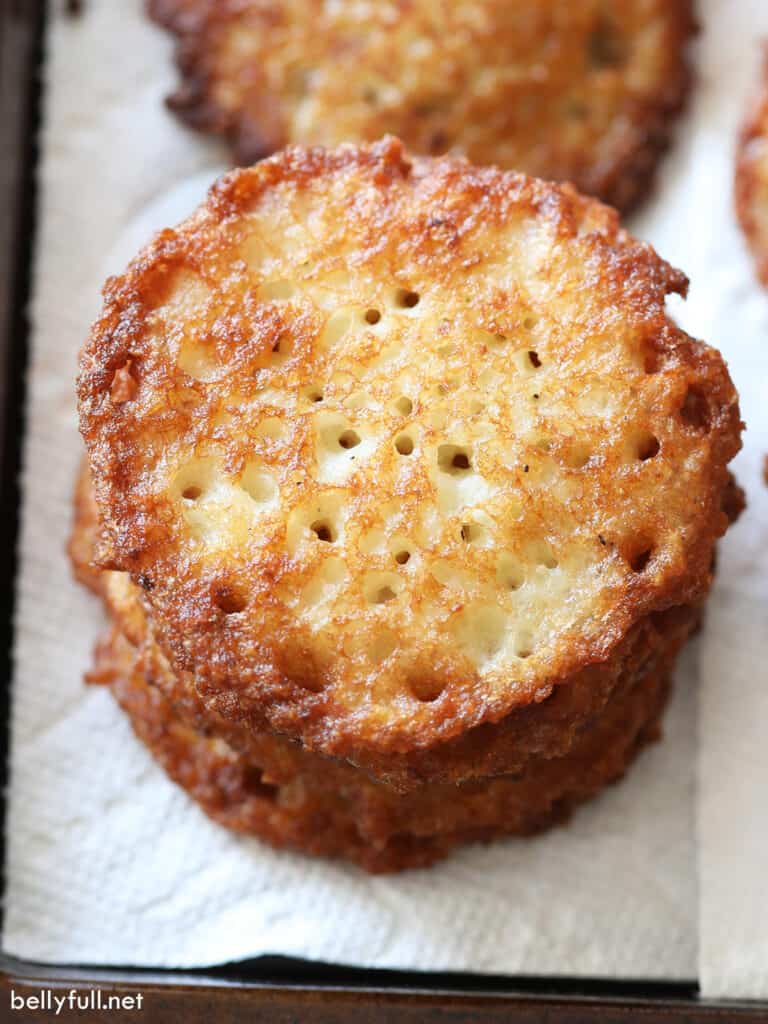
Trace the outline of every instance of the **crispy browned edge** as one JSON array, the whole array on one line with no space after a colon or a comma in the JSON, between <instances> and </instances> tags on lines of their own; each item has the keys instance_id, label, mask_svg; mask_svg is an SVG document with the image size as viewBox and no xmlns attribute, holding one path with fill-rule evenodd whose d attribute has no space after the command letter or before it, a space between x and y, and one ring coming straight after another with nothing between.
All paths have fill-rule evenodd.
<instances>
[{"instance_id":1,"label":"crispy browned edge","mask_svg":"<svg viewBox=\"0 0 768 1024\"><path fill-rule=\"evenodd\" d=\"M740 130L737 143L734 185L734 201L737 216L753 256L758 276L763 285L768 286L768 238L761 234L754 212L754 205L759 196L760 184L756 177L754 165L749 157L749 148L753 140L763 138L768 145L768 40L763 45L763 53L759 79L755 94L751 99L748 111ZM768 191L768 182L764 186Z\"/></svg>"},{"instance_id":2,"label":"crispy browned edge","mask_svg":"<svg viewBox=\"0 0 768 1024\"><path fill-rule=\"evenodd\" d=\"M286 139L273 101L265 95L260 109L261 121L245 110L235 116L224 111L210 94L207 61L209 56L208 35L217 22L229 17L228 5L220 0L144 0L148 16L175 36L175 60L180 80L178 87L166 100L167 105L189 128L224 138L232 148L236 165L247 165L275 152L293 140ZM694 79L687 48L699 28L694 11L694 0L668 0L669 14L673 16L672 47L678 56L676 74L661 82L655 102L646 104L637 114L635 144L591 176L590 182L574 179L575 187L595 195L626 215L639 206L652 191L659 161L671 144L673 121L684 109ZM554 179L561 178L554 166L549 176Z\"/></svg>"},{"instance_id":3,"label":"crispy browned edge","mask_svg":"<svg viewBox=\"0 0 768 1024\"><path fill-rule=\"evenodd\" d=\"M692 40L699 30L694 0L669 0L668 7L675 15L674 47L678 55L676 75L664 83L655 103L647 106L638 122L638 140L636 145L613 163L605 172L602 180L594 190L595 195L618 210L625 216L635 211L651 194L654 188L658 164L672 143L674 119L684 111L694 80L694 73L687 51Z\"/></svg>"}]
</instances>

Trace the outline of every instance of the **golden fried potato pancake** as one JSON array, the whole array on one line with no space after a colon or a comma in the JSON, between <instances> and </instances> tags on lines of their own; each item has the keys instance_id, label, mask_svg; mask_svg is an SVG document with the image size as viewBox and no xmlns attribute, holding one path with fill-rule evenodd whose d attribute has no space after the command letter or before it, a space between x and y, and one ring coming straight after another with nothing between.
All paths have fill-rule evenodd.
<instances>
[{"instance_id":1,"label":"golden fried potato pancake","mask_svg":"<svg viewBox=\"0 0 768 1024\"><path fill-rule=\"evenodd\" d=\"M620 778L636 753L658 734L658 722L668 691L668 675L658 667L614 701L598 726L585 732L567 757L534 762L525 774L460 785L426 785L412 794L400 796L353 767L301 751L299 746L279 737L263 737L263 747L245 756L214 730L190 723L159 688L147 681L146 665L116 627L99 646L91 681L111 685L115 697L130 717L135 731L175 782L184 788L216 822L234 830L255 835L278 847L291 847L311 854L347 858L370 872L388 872L431 865L460 844L509 835L529 835L568 818L574 806Z\"/></svg>"},{"instance_id":2,"label":"golden fried potato pancake","mask_svg":"<svg viewBox=\"0 0 768 1024\"><path fill-rule=\"evenodd\" d=\"M739 447L740 418L735 392L720 354L680 332L664 311L665 294L685 291L685 278L620 229L614 212L565 188L449 158L409 158L395 139L366 148L293 149L218 182L202 209L177 229L163 232L105 291L105 309L81 355L80 416L103 526L101 563L140 583L161 646L208 707L257 731L282 732L320 753L348 759L400 787L518 770L528 757L567 751L580 724L598 712L620 680L661 647L657 616L673 608L696 609L709 589L714 542L726 527L727 463Z\"/></svg>"},{"instance_id":3,"label":"golden fried potato pancake","mask_svg":"<svg viewBox=\"0 0 768 1024\"><path fill-rule=\"evenodd\" d=\"M764 56L760 83L741 131L737 149L735 181L735 204L738 217L754 258L758 275L762 283L768 287L768 44Z\"/></svg>"},{"instance_id":4,"label":"golden fried potato pancake","mask_svg":"<svg viewBox=\"0 0 768 1024\"><path fill-rule=\"evenodd\" d=\"M191 126L225 136L234 145L238 163L249 163L291 143L326 145L374 140L387 133L398 135L417 153L434 154L453 151L482 164L494 164L547 178L572 181L580 188L626 210L649 190L655 166L670 137L670 122L683 103L691 78L685 50L694 29L691 0L547 0L533 4L524 0L391 0L377 4L312 0L148 0L150 14L175 34L182 85L168 103Z\"/></svg>"}]
</instances>

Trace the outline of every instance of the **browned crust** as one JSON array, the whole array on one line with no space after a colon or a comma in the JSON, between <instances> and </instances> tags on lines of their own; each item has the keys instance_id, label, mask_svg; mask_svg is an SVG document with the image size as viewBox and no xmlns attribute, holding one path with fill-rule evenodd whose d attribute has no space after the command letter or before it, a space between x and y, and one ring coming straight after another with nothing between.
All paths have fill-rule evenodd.
<instances>
[{"instance_id":1,"label":"browned crust","mask_svg":"<svg viewBox=\"0 0 768 1024\"><path fill-rule=\"evenodd\" d=\"M167 105L190 127L223 137L232 145L237 163L245 166L291 143L332 145L341 141L368 141L387 133L397 134L416 152L439 153L450 147L478 163L492 163L555 180L567 180L627 213L650 193L658 161L669 145L673 120L683 107L693 78L686 49L696 29L692 0L659 0L650 6L630 0L619 12L625 38L614 24L590 80L583 72L581 47L611 24L607 13L592 2L572 3L565 25L549 24L544 6L539 37L528 41L523 56L541 48L539 63L532 61L526 95L518 84L500 89L495 108L486 98L457 114L435 118L434 108L446 103L445 33L452 17L450 5L426 2L401 4L397 31L412 18L419 43L441 26L434 40L438 56L425 90L430 102L418 92L384 115L372 112L370 121L348 122L339 113L356 87L355 68L338 63L348 46L322 22L322 4L313 5L268 4L255 0L147 0L148 15L174 35L180 83ZM292 129L293 99L268 87L258 67L280 53L293 30L302 63L332 76L338 64L339 86L313 120L313 128ZM621 65L613 60L648 24L657 18L656 51L647 57L654 65L652 85L642 90L621 82ZM477 13L497 20L496 36L509 35L509 60L518 61L514 46L531 11L511 14L506 0L480 0ZM228 27L251 17L254 55L250 67L231 67L219 52ZM357 74L384 68L397 81L397 60L406 45L393 39L389 56L386 27L379 47L367 40L371 52L360 58ZM584 128L580 146L567 146L562 140L576 130L573 110L601 109L611 105L612 115L598 128ZM469 62L475 46L481 72L484 60L492 60L487 40L470 35L462 50ZM522 113L526 103L553 90L550 102L531 124ZM594 19L592 34L582 38L583 18ZM478 124L501 125L476 139ZM314 26L303 53L300 40L309 24ZM540 130L539 146L533 148L525 139ZM225 105L218 96L224 82L229 99ZM567 68L572 67L573 81L567 79ZM564 18L563 8L551 18ZM561 85L546 84L553 76ZM469 86L456 84L465 94Z\"/></svg>"},{"instance_id":2,"label":"browned crust","mask_svg":"<svg viewBox=\"0 0 768 1024\"><path fill-rule=\"evenodd\" d=\"M175 782L187 791L215 821L235 831L255 835L279 848L293 848L313 855L345 858L372 873L389 872L429 865L449 854L457 845L511 835L528 836L567 819L574 807L621 777L638 750L658 736L658 725L669 687L668 674L662 667L644 677L612 703L600 722L581 735L568 757L533 764L525 774L461 786L426 786L405 798L374 782L351 767L313 756L277 737L265 737L258 753L244 757L214 731L201 731L186 720L157 687L148 684L131 647L115 629L99 646L92 681L110 685L116 698L130 717L135 731Z\"/></svg>"},{"instance_id":3,"label":"browned crust","mask_svg":"<svg viewBox=\"0 0 768 1024\"><path fill-rule=\"evenodd\" d=\"M736 213L750 248L758 276L763 285L768 286L768 44L764 44L760 77L737 141L734 192L734 198Z\"/></svg>"},{"instance_id":4,"label":"browned crust","mask_svg":"<svg viewBox=\"0 0 768 1024\"><path fill-rule=\"evenodd\" d=\"M605 623L599 645L571 644L549 674L527 693L477 694L455 700L443 699L416 709L405 732L394 728L364 729L358 720L347 720L328 693L316 693L296 678L297 667L263 663L254 668L222 626L212 595L193 580L174 575L174 589L158 584L145 596L152 606L159 638L180 672L188 672L209 707L226 716L240 718L256 731L267 729L300 738L309 749L349 759L404 789L426 779L453 779L517 769L528 756L568 749L573 729L599 710L627 666L631 669L656 649L658 616L682 606L691 620L709 588L714 542L728 524L721 504L728 481L727 463L739 446L740 419L735 392L720 354L682 334L663 313L664 293L685 288L685 278L623 232L606 209L587 202L570 190L450 160L408 160L397 143L390 140L365 150L345 146L334 152L292 149L252 169L234 173L213 189L207 206L177 232L165 232L133 263L127 275L108 284L105 310L84 352L79 385L81 420L111 546L108 566L130 571L139 582L148 568L146 550L166 527L153 510L132 508L131 477L141 455L130 445L130 402L108 400L116 371L132 361L144 387L165 386L140 336L143 311L198 231L206 234L219 220L231 223L266 190L289 180L297 187L348 167L386 191L409 179L432 181L436 192L451 193L460 184L472 210L477 195L500 205L499 210L524 209L549 219L566 240L588 222L611 285L637 303L650 327L655 360L668 369L670 390L682 404L679 438L706 433L702 491L696 498L696 526L687 532L685 552L659 584L637 580ZM454 204L457 220L469 212ZM263 580L265 600L273 581Z\"/></svg>"},{"instance_id":5,"label":"browned crust","mask_svg":"<svg viewBox=\"0 0 768 1024\"><path fill-rule=\"evenodd\" d=\"M96 547L98 542L99 522L98 512L88 469L87 460L83 458L77 478L74 494L72 527L67 546L67 552L76 580L100 596L103 594L103 573L94 563Z\"/></svg>"},{"instance_id":6,"label":"browned crust","mask_svg":"<svg viewBox=\"0 0 768 1024\"><path fill-rule=\"evenodd\" d=\"M736 153L734 196L736 213L752 253L757 273L763 285L768 286L768 44L764 44L764 49L759 80L738 138Z\"/></svg>"}]
</instances>

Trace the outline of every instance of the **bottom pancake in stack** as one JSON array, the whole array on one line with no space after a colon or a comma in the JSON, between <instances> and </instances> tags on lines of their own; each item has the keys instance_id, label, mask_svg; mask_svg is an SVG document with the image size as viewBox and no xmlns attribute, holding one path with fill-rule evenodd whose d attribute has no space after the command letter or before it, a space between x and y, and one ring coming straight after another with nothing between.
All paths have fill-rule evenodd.
<instances>
[{"instance_id":1,"label":"bottom pancake in stack","mask_svg":"<svg viewBox=\"0 0 768 1024\"><path fill-rule=\"evenodd\" d=\"M430 865L459 844L507 835L528 835L567 818L573 807L619 778L638 751L658 734L658 723L668 694L675 655L698 619L695 607L658 614L649 625L645 657L630 666L600 712L581 729L565 757L532 757L520 773L453 784L427 783L403 795L350 764L316 754L281 736L257 734L208 710L175 675L153 637L142 606L140 591L125 573L94 571L91 558L97 537L97 514L85 473L78 490L76 522L70 549L78 576L104 598L113 625L99 645L91 681L108 685L130 718L135 731L171 777L216 821L238 832L255 835L279 847L288 847L316 855L343 857L374 873Z\"/></svg>"}]
</instances>

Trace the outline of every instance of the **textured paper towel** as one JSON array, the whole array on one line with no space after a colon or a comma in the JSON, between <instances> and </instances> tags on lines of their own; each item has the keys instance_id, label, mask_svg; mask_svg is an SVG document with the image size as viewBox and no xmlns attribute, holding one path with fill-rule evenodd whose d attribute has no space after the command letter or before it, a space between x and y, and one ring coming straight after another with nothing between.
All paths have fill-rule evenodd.
<instances>
[{"instance_id":1,"label":"textured paper towel","mask_svg":"<svg viewBox=\"0 0 768 1024\"><path fill-rule=\"evenodd\" d=\"M155 767L105 693L79 683L101 618L92 599L72 586L62 549L70 518L69 499L79 452L71 384L77 347L98 307L97 289L108 261L114 265L154 227L181 217L198 197L200 177L164 196L173 183L222 159L221 153L177 128L159 102L170 83L168 44L140 18L140 1L92 0L82 21L54 20L49 34L40 227L36 273L17 630L4 949L35 960L191 966L272 952L384 967L656 978L691 978L697 973L696 862L693 833L696 702L696 648L692 647L682 664L664 741L643 755L626 781L577 814L571 826L538 839L465 850L434 870L373 880L348 867L278 853L214 827ZM698 103L655 206L639 226L672 260L702 273L688 317L729 351L741 341L706 312L717 284L697 240L715 203L737 256L739 289L750 289L749 270L728 217L728 194L710 192L706 174L694 173L704 217L684 176L686 162L701 145L727 162L722 132L712 139ZM731 580L744 556L738 534L722 561L725 581ZM714 615L704 642L720 633ZM672 215L686 232L667 228ZM767 301L755 291L756 308Z\"/></svg>"},{"instance_id":2,"label":"textured paper towel","mask_svg":"<svg viewBox=\"0 0 768 1024\"><path fill-rule=\"evenodd\" d=\"M663 197L635 227L672 263L682 267L692 280L687 302L674 302L673 312L684 329L717 345L724 353L740 393L742 415L748 426L744 448L732 466L747 494L748 510L720 547L719 570L700 644L701 660L698 778L699 979L703 996L768 998L768 702L768 491L762 479L762 459L768 452L768 294L758 284L732 209L734 154L738 129L758 79L762 40L768 39L768 4L763 0L710 0L699 5L703 32L699 49L699 78L693 104L672 159L666 165Z\"/></svg>"},{"instance_id":3,"label":"textured paper towel","mask_svg":"<svg viewBox=\"0 0 768 1024\"><path fill-rule=\"evenodd\" d=\"M736 128L758 76L762 41L768 40L768 4L763 0L711 0L702 10L706 31L702 41L700 87L675 183L682 207L679 220L653 226L665 256L684 267L693 281L689 301L678 317L685 328L718 344L725 353L740 392L742 415L748 426L744 449L733 466L747 492L749 510L722 546L719 573L701 646L698 825L700 981L703 996L768 998L768 640L768 489L762 479L762 460L768 453L768 294L756 283L748 253L732 216L730 198ZM686 187L685 171L689 171L690 193Z\"/></svg>"}]
</instances>

